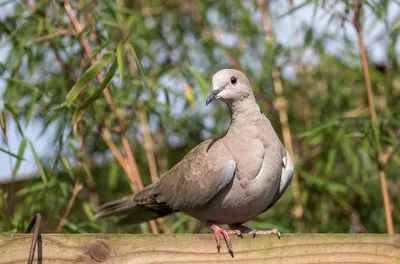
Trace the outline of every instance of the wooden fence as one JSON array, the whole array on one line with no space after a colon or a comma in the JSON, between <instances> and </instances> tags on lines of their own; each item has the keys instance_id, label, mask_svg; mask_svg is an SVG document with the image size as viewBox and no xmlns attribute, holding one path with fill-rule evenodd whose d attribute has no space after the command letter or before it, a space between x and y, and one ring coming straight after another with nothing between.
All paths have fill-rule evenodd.
<instances>
[{"instance_id":1,"label":"wooden fence","mask_svg":"<svg viewBox=\"0 0 400 264\"><path fill-rule=\"evenodd\" d=\"M209 234L139 235L93 234L41 234L36 250L34 263L157 263L161 264L168 263L264 263L272 264L307 263L391 263L400 264L400 235L360 234L282 234L281 240L275 236L261 235L253 239L252 236L246 236L242 239L232 235L233 246L235 253L234 259L227 253L226 246L222 244L221 253L217 253L214 236ZM11 263L27 263L30 248L33 234L0 234L0 264Z\"/></svg>"}]
</instances>

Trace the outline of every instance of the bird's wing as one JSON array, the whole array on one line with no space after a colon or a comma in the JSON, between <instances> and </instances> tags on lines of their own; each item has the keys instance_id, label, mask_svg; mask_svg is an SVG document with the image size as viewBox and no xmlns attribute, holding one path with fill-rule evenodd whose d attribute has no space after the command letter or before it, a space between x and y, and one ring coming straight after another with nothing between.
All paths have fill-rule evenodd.
<instances>
[{"instance_id":1,"label":"bird's wing","mask_svg":"<svg viewBox=\"0 0 400 264\"><path fill-rule=\"evenodd\" d=\"M294 164L289 153L282 147L282 169L279 188L276 193L274 198L269 205L265 210L265 211L269 209L271 207L278 201L285 191L289 185L292 179L294 172Z\"/></svg>"},{"instance_id":2,"label":"bird's wing","mask_svg":"<svg viewBox=\"0 0 400 264\"><path fill-rule=\"evenodd\" d=\"M169 171L162 176L159 182L150 185L133 195L121 198L121 199L104 204L97 209L96 218L119 214L126 215L127 222L131 223L138 223L166 215L180 210L191 209L204 204L211 199L220 191L226 187L232 180L236 169L236 164L225 145L220 140L207 140L200 144L191 151L177 164Z\"/></svg>"},{"instance_id":3,"label":"bird's wing","mask_svg":"<svg viewBox=\"0 0 400 264\"><path fill-rule=\"evenodd\" d=\"M195 208L204 204L210 200L230 183L234 177L236 168L236 164L231 154L222 141L218 140L207 140L200 144L192 150L177 164L161 178L155 189L156 198L159 203L166 203L174 210L182 210Z\"/></svg>"},{"instance_id":4,"label":"bird's wing","mask_svg":"<svg viewBox=\"0 0 400 264\"><path fill-rule=\"evenodd\" d=\"M279 191L279 198L281 197L289 185L292 179L294 172L294 164L289 153L284 149L283 149L285 152L282 159L282 170L280 186Z\"/></svg>"}]
</instances>

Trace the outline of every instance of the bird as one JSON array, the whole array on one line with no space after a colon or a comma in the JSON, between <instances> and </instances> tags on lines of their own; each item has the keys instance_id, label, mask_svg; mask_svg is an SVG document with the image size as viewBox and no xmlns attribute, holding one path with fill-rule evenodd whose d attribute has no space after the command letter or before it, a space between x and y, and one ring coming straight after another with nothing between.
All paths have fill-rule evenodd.
<instances>
[{"instance_id":1,"label":"bird","mask_svg":"<svg viewBox=\"0 0 400 264\"><path fill-rule=\"evenodd\" d=\"M294 165L290 154L284 147L268 118L261 111L255 97L249 80L243 72L235 69L221 69L212 76L212 91L206 100L206 105L218 100L226 104L231 114L231 123L225 134L220 137L206 140L195 147L184 156L182 160L161 176L158 182L151 184L135 194L101 205L97 210L95 217L99 218L116 214L125 214L125 219L132 224L136 224L177 212L182 212L199 220L210 228L214 233L218 253L221 247L221 236L223 237L230 255L234 258L234 253L230 236L232 234L243 238L243 234L276 234L280 239L280 233L278 229L264 230L257 230L246 227L242 224L253 219L273 206L281 197L291 182L294 172ZM219 225L228 225L230 229L224 229Z\"/></svg>"}]
</instances>

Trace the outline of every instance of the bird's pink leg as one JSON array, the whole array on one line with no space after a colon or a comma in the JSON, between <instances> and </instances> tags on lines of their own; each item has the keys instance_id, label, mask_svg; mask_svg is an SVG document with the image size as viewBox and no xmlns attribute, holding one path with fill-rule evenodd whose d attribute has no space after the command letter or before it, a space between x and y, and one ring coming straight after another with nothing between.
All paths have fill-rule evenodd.
<instances>
[{"instance_id":1,"label":"bird's pink leg","mask_svg":"<svg viewBox=\"0 0 400 264\"><path fill-rule=\"evenodd\" d=\"M234 253L233 251L232 244L230 236L231 234L235 234L240 237L243 238L243 234L252 234L254 239L255 235L268 234L276 234L280 239L280 233L277 229L265 230L255 230L239 224L229 225L230 229L231 230L226 230L213 223L207 222L206 224L212 229L215 235L215 237L218 253L220 252L221 245L221 241L220 236L222 235L223 236L227 246L228 250L232 257L234 257Z\"/></svg>"},{"instance_id":2,"label":"bird's pink leg","mask_svg":"<svg viewBox=\"0 0 400 264\"><path fill-rule=\"evenodd\" d=\"M251 234L253 235L253 239L256 235L271 234L275 234L278 236L279 240L281 235L279 231L280 230L275 229L265 230L257 230L251 229L245 226L238 224L234 224L236 225L229 225L229 226L231 229L240 231L243 234Z\"/></svg>"},{"instance_id":3,"label":"bird's pink leg","mask_svg":"<svg viewBox=\"0 0 400 264\"><path fill-rule=\"evenodd\" d=\"M277 236L280 240L281 235L278 229L271 229L269 230L253 230L251 233L253 234L253 238L257 235L269 234L273 234L277 235Z\"/></svg>"},{"instance_id":4,"label":"bird's pink leg","mask_svg":"<svg viewBox=\"0 0 400 264\"><path fill-rule=\"evenodd\" d=\"M209 223L206 224L214 231L215 237L218 252L219 254L221 246L220 239L221 233L227 245L228 251L233 258L234 256L231 239L230 238L230 234L235 234L241 237L242 237L242 234L240 230L226 230L222 228L215 224Z\"/></svg>"}]
</instances>

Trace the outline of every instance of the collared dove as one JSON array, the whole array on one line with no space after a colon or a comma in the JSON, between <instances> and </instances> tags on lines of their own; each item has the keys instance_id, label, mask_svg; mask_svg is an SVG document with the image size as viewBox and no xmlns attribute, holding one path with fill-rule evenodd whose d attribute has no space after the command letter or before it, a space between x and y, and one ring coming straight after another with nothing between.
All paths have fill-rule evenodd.
<instances>
[{"instance_id":1,"label":"collared dove","mask_svg":"<svg viewBox=\"0 0 400 264\"><path fill-rule=\"evenodd\" d=\"M270 122L262 113L255 99L249 80L242 72L232 69L224 69L217 72L212 79L212 92L206 101L207 105L217 99L224 102L228 107L231 113L231 124L225 135L219 138L207 140L201 143L189 152L183 159L161 177L159 181L128 197L107 203L98 208L96 217L125 213L131 224L138 223L180 211L198 219L206 224L214 231L218 252L220 251L220 235L224 237L228 250L233 258L233 250L229 234L235 234L242 237L242 234L275 234L280 237L279 231L275 229L269 230L254 230L241 225L267 210L278 201L290 183L294 172L294 166L291 158L279 139ZM232 230L225 230L217 224L227 224Z\"/></svg>"}]
</instances>

